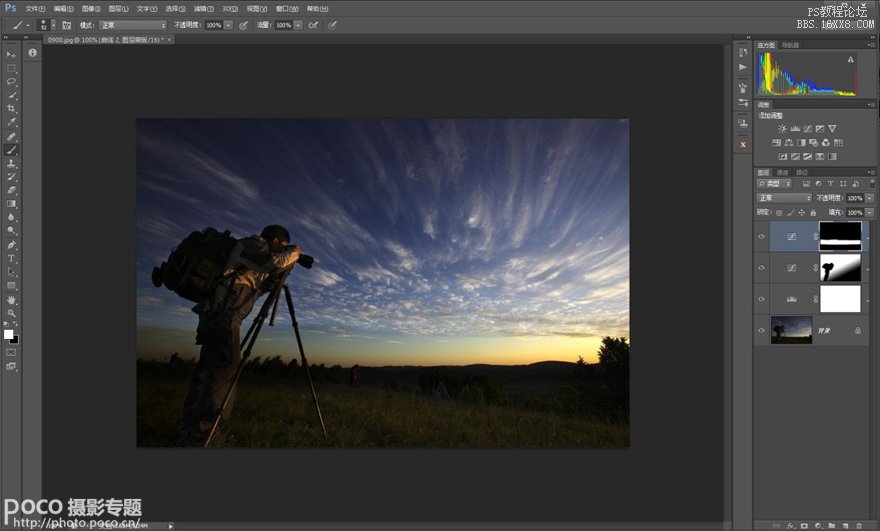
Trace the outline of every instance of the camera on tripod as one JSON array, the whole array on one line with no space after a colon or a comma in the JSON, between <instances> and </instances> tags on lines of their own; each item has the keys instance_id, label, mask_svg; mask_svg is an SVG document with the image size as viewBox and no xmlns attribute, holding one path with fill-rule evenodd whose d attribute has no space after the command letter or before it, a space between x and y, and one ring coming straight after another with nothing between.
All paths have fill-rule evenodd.
<instances>
[{"instance_id":1,"label":"camera on tripod","mask_svg":"<svg viewBox=\"0 0 880 531\"><path fill-rule=\"evenodd\" d=\"M294 267L289 267L281 271L278 276L270 280L269 294L240 344L240 348L244 349L236 371L232 381L228 387L221 405L215 414L211 429L204 443L204 447L209 447L217 433L217 429L233 393L236 387L259 334L267 318L269 326L274 326L276 314L282 295L285 299L289 314L289 321L293 326L302 364L306 374L311 393L312 399L325 440L328 436L322 413L319 406L317 394L309 370L309 366L303 346L290 290L286 282ZM311 268L315 258L301 253L298 262L306 268Z\"/></svg>"},{"instance_id":2,"label":"camera on tripod","mask_svg":"<svg viewBox=\"0 0 880 531\"><path fill-rule=\"evenodd\" d=\"M315 260L312 256L301 253L296 263L307 269L311 269Z\"/></svg>"}]
</instances>

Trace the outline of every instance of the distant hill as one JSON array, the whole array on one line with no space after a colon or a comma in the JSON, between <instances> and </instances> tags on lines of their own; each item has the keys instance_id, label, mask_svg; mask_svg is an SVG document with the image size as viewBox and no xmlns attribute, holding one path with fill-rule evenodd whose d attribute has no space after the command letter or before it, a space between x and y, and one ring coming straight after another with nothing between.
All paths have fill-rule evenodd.
<instances>
[{"instance_id":1,"label":"distant hill","mask_svg":"<svg viewBox=\"0 0 880 531\"><path fill-rule=\"evenodd\" d=\"M479 364L460 366L388 366L374 367L360 366L359 371L359 382L368 385L378 385L389 383L418 387L419 377L424 374L437 373L460 381L470 377L484 376L493 381L503 384L508 391L534 391L544 389L552 389L566 384L577 364L561 361L544 361L526 365L501 365Z\"/></svg>"}]
</instances>

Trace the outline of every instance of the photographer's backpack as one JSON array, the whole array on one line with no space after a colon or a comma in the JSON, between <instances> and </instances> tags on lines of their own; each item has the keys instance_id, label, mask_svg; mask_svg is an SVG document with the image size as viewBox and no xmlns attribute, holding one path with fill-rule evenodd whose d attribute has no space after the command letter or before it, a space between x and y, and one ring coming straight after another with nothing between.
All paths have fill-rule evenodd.
<instances>
[{"instance_id":1,"label":"photographer's backpack","mask_svg":"<svg viewBox=\"0 0 880 531\"><path fill-rule=\"evenodd\" d=\"M174 248L167 260L158 267L154 267L152 274L153 284L157 287L164 285L182 297L194 302L198 302L211 295L221 279L230 253L237 241L228 231L220 232L210 226L201 231L193 232Z\"/></svg>"}]
</instances>

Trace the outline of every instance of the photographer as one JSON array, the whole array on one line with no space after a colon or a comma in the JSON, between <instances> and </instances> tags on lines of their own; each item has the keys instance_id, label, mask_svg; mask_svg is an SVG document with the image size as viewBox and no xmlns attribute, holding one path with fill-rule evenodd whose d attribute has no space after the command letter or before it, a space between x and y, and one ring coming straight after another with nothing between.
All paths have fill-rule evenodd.
<instances>
[{"instance_id":1,"label":"photographer","mask_svg":"<svg viewBox=\"0 0 880 531\"><path fill-rule=\"evenodd\" d=\"M300 257L300 246L290 245L290 232L278 225L269 225L258 235L254 235L239 240L231 250L224 274L224 279L211 296L198 303L192 310L200 315L196 343L201 345L200 356L184 402L181 430L181 445L201 445L211 429L214 418L235 375L236 369L241 359L240 346L240 325L251 311L257 299L271 288L273 276L293 266ZM233 402L232 396L223 412L223 420L229 420Z\"/></svg>"}]
</instances>

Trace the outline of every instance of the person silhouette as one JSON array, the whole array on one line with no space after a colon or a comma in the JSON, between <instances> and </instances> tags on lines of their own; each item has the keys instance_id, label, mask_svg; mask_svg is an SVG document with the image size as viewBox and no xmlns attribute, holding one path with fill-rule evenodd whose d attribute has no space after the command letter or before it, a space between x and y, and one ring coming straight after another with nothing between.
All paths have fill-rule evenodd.
<instances>
[{"instance_id":1,"label":"person silhouette","mask_svg":"<svg viewBox=\"0 0 880 531\"><path fill-rule=\"evenodd\" d=\"M779 340L782 335L784 335L785 331L785 326L783 325L778 325L773 327L773 331L776 335L777 341Z\"/></svg>"},{"instance_id":2,"label":"person silhouette","mask_svg":"<svg viewBox=\"0 0 880 531\"><path fill-rule=\"evenodd\" d=\"M822 267L825 272L823 279L823 281L828 281L831 270L835 267L833 263L826 263L822 265Z\"/></svg>"},{"instance_id":3,"label":"person silhouette","mask_svg":"<svg viewBox=\"0 0 880 531\"><path fill-rule=\"evenodd\" d=\"M355 364L350 369L350 387L354 387L357 384L358 380L358 373L359 365Z\"/></svg>"},{"instance_id":4,"label":"person silhouette","mask_svg":"<svg viewBox=\"0 0 880 531\"><path fill-rule=\"evenodd\" d=\"M227 263L225 279L210 296L197 304L193 309L199 316L197 343L201 345L199 357L185 398L181 423L180 441L183 446L202 445L211 431L214 417L223 403L227 390L234 378L240 359L240 325L251 311L257 299L267 291L272 275L291 267L300 258L300 246L289 244L291 234L280 225L268 225L260 234L241 239L233 248ZM231 396L222 414L227 421L232 411L233 400Z\"/></svg>"}]
</instances>

